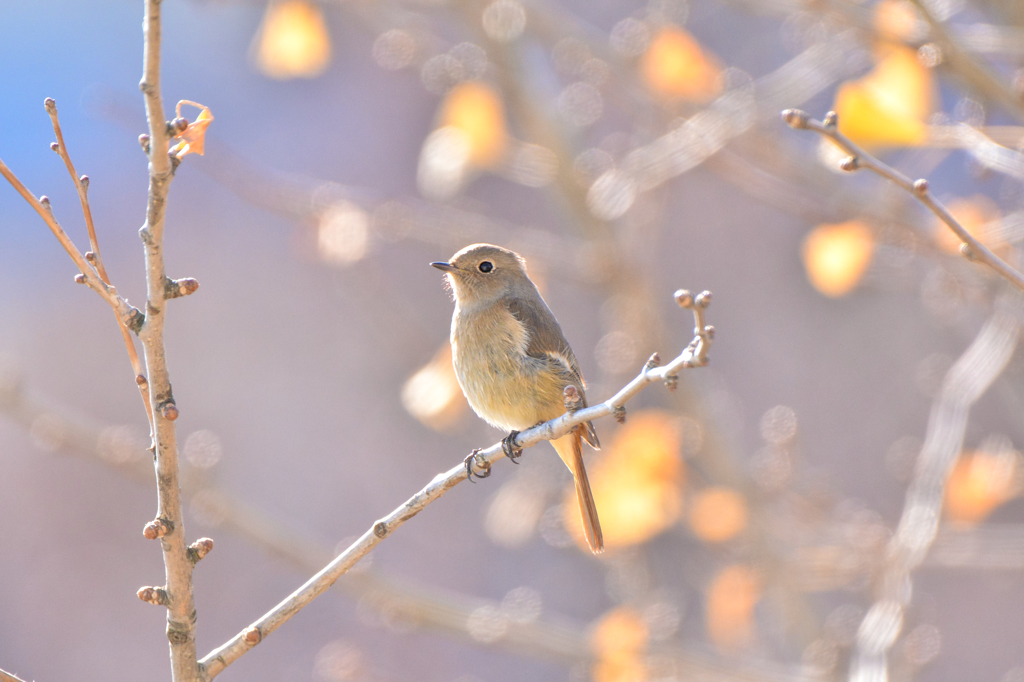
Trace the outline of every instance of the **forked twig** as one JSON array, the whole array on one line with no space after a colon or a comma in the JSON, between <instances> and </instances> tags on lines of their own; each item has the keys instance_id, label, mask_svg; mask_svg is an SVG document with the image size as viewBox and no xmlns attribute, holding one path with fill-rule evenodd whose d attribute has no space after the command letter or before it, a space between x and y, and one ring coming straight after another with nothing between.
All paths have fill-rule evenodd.
<instances>
[{"instance_id":1,"label":"forked twig","mask_svg":"<svg viewBox=\"0 0 1024 682\"><path fill-rule=\"evenodd\" d=\"M144 320L142 312L128 304L117 292L114 287L103 281L96 269L81 253L53 215L49 198L44 195L38 198L30 192L9 167L0 160L0 173L41 217L80 270L81 274L76 280L87 284L94 290L113 308L120 322L132 330L137 332Z\"/></svg>"},{"instance_id":2,"label":"forked twig","mask_svg":"<svg viewBox=\"0 0 1024 682\"><path fill-rule=\"evenodd\" d=\"M781 113L785 122L793 128L811 130L829 139L850 155L840 163L841 170L850 171L866 168L889 180L914 196L954 232L961 241L961 254L970 260L983 263L1024 292L1024 275L1000 258L971 234L951 215L946 207L931 195L927 179L913 180L869 154L837 130L837 114L829 111L824 121L816 121L805 112L797 109L787 109Z\"/></svg>"},{"instance_id":3,"label":"forked twig","mask_svg":"<svg viewBox=\"0 0 1024 682\"><path fill-rule=\"evenodd\" d=\"M51 147L63 160L78 193L90 244L90 251L85 254L87 260L94 265L101 280L106 284L110 285L110 280L103 263L87 193L89 186L89 177L86 175L78 176L66 146L59 121L55 99L46 98L44 105L49 115L56 138L56 142ZM148 383L130 332L118 316L119 326L146 411L152 438L153 422L153 415L148 393Z\"/></svg>"},{"instance_id":4,"label":"forked twig","mask_svg":"<svg viewBox=\"0 0 1024 682\"><path fill-rule=\"evenodd\" d=\"M201 679L208 682L328 589L387 536L469 476L467 464L460 464L437 476L424 488L387 516L379 520L357 540L297 590L233 638L204 657L199 662ZM621 412L627 402L649 384L661 380L673 388L679 370L706 365L714 333L713 327L704 324L704 311L710 303L711 293L706 291L694 297L688 290L676 291L675 298L680 306L692 310L695 322L695 337L679 356L664 366L656 367L650 361L634 379L611 398L600 404L564 415L520 433L511 445L516 449L530 447L542 441L558 438L579 424ZM488 470L493 463L505 456L502 443L497 443L488 448L475 452L470 462L481 470Z\"/></svg>"}]
</instances>

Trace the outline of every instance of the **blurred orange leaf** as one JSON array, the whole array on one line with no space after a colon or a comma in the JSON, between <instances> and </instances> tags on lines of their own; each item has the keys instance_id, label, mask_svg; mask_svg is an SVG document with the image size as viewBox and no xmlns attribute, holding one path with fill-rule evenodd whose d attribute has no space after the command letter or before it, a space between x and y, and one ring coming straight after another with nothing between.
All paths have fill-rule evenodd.
<instances>
[{"instance_id":1,"label":"blurred orange leaf","mask_svg":"<svg viewBox=\"0 0 1024 682\"><path fill-rule=\"evenodd\" d=\"M449 91L441 105L439 116L439 126L451 126L464 134L469 145L469 161L478 167L490 167L501 161L508 146L507 133L503 103L498 92L487 84L477 81L468 81L457 86Z\"/></svg>"},{"instance_id":2,"label":"blurred orange leaf","mask_svg":"<svg viewBox=\"0 0 1024 682\"><path fill-rule=\"evenodd\" d=\"M655 410L648 410L631 414L626 424L605 447L601 457L589 468L589 477L602 527L606 550L611 550L644 542L664 531L678 520L682 511L682 485L685 480L685 466L680 454L681 436L678 423L671 413ZM580 520L574 488L567 490L564 506L564 523L582 549L587 547Z\"/></svg>"},{"instance_id":3,"label":"blurred orange leaf","mask_svg":"<svg viewBox=\"0 0 1024 682\"><path fill-rule=\"evenodd\" d=\"M181 109L184 104L202 109L195 120L188 124L186 128L174 137L180 142L175 146L175 154L179 159L190 153L204 154L205 133L207 128L214 118L209 108L187 100L180 100L176 107L176 116L181 119Z\"/></svg>"},{"instance_id":4,"label":"blurred orange leaf","mask_svg":"<svg viewBox=\"0 0 1024 682\"><path fill-rule=\"evenodd\" d=\"M718 543L727 541L735 537L746 528L748 520L748 508L744 496L737 491L727 487L712 487L699 491L691 502L688 521L691 529L698 538L706 542Z\"/></svg>"},{"instance_id":5,"label":"blurred orange leaf","mask_svg":"<svg viewBox=\"0 0 1024 682\"><path fill-rule=\"evenodd\" d=\"M991 199L982 195L976 195L970 198L960 198L950 201L947 205L947 210L968 232L992 250L999 250L1006 246L1005 242L998 233L998 221L1001 217L999 209ZM958 254L961 241L953 231L936 217L935 226L939 246L950 253Z\"/></svg>"},{"instance_id":6,"label":"blurred orange leaf","mask_svg":"<svg viewBox=\"0 0 1024 682\"><path fill-rule=\"evenodd\" d=\"M266 75L274 79L312 78L323 72L330 60L331 50L330 38L321 9L315 4L302 0L285 0L269 2L256 42L255 58L259 69Z\"/></svg>"},{"instance_id":7,"label":"blurred orange leaf","mask_svg":"<svg viewBox=\"0 0 1024 682\"><path fill-rule=\"evenodd\" d=\"M1017 467L1017 452L997 453L979 451L962 455L954 466L946 486L944 508L946 514L950 520L968 525L982 521L996 508L1014 497L1020 490L1016 479Z\"/></svg>"},{"instance_id":8,"label":"blurred orange leaf","mask_svg":"<svg viewBox=\"0 0 1024 682\"><path fill-rule=\"evenodd\" d=\"M860 282L870 263L874 248L874 240L871 229L861 221L854 220L843 223L818 225L805 237L802 247L802 258L808 279L819 292L830 297L839 297L848 293Z\"/></svg>"},{"instance_id":9,"label":"blurred orange leaf","mask_svg":"<svg viewBox=\"0 0 1024 682\"><path fill-rule=\"evenodd\" d=\"M419 421L430 428L440 431L447 430L456 424L466 412L467 403L458 382L453 365L450 342L445 342L430 361L410 377L403 386L401 393L401 401L406 410Z\"/></svg>"},{"instance_id":10,"label":"blurred orange leaf","mask_svg":"<svg viewBox=\"0 0 1024 682\"><path fill-rule=\"evenodd\" d=\"M706 607L706 624L708 635L715 644L722 649L731 650L743 647L752 641L754 633L753 611L761 597L761 578L753 568L745 565L735 564L722 569L714 578L708 588Z\"/></svg>"},{"instance_id":11,"label":"blurred orange leaf","mask_svg":"<svg viewBox=\"0 0 1024 682\"><path fill-rule=\"evenodd\" d=\"M631 608L625 606L614 609L603 616L596 625L591 636L591 647L596 659L592 672L595 682L642 682L647 676L644 661L649 639L648 627L641 615Z\"/></svg>"},{"instance_id":12,"label":"blurred orange leaf","mask_svg":"<svg viewBox=\"0 0 1024 682\"><path fill-rule=\"evenodd\" d=\"M921 20L915 7L907 0L882 0L874 7L873 23L875 30L882 36L889 39L900 41L910 41L916 39L921 29Z\"/></svg>"},{"instance_id":13,"label":"blurred orange leaf","mask_svg":"<svg viewBox=\"0 0 1024 682\"><path fill-rule=\"evenodd\" d=\"M886 49L873 70L861 79L844 83L837 92L834 109L838 115L838 129L856 143L870 149L895 146L912 146L924 144L928 139L927 117L933 112L936 99L936 87L933 73L919 62L915 50L902 46L894 46Z\"/></svg>"},{"instance_id":14,"label":"blurred orange leaf","mask_svg":"<svg viewBox=\"0 0 1024 682\"><path fill-rule=\"evenodd\" d=\"M659 31L653 38L642 58L640 67L643 78L650 89L659 94L669 97L679 97L704 103L717 95L721 89L720 77L721 69L715 57L704 50L694 37L683 29L675 26L667 26Z\"/></svg>"}]
</instances>

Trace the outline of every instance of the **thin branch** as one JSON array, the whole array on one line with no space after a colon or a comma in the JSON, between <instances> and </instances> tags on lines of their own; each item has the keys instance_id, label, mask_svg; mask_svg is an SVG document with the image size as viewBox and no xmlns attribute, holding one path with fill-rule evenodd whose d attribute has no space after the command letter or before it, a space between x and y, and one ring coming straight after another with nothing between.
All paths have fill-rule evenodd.
<instances>
[{"instance_id":1,"label":"thin branch","mask_svg":"<svg viewBox=\"0 0 1024 682\"><path fill-rule=\"evenodd\" d=\"M889 180L914 196L952 230L963 243L961 253L970 260L983 263L1024 292L1024 275L997 256L963 227L929 191L928 181L924 179L913 180L869 154L837 130L837 118L834 112L827 113L825 122L817 121L801 110L788 109L782 112L783 119L793 128L811 130L829 139L850 155L839 164L843 170L851 171L866 168Z\"/></svg>"},{"instance_id":2,"label":"thin branch","mask_svg":"<svg viewBox=\"0 0 1024 682\"><path fill-rule=\"evenodd\" d=\"M0 682L25 682L25 681L10 673L0 669Z\"/></svg>"},{"instance_id":3,"label":"thin branch","mask_svg":"<svg viewBox=\"0 0 1024 682\"><path fill-rule=\"evenodd\" d=\"M233 638L204 657L200 662L203 682L208 682L328 589L378 544L406 522L459 483L468 478L471 466L482 472L489 472L491 465L505 455L501 442L483 450L477 450L464 462L437 476L424 488L387 516L379 520L357 540L291 595ZM542 441L558 438L579 424L624 411L624 405L645 387L656 381L665 381L670 388L674 387L679 370L706 365L714 328L704 324L704 311L710 303L710 292L704 292L695 297L681 289L674 294L679 305L692 310L695 321L695 337L683 352L666 366L658 368L654 358L646 364L640 374L610 399L592 407L576 411L569 411L560 417L520 433L511 444L516 449L530 447Z\"/></svg>"},{"instance_id":4,"label":"thin branch","mask_svg":"<svg viewBox=\"0 0 1024 682\"><path fill-rule=\"evenodd\" d=\"M173 682L196 682L198 675L195 636L195 610L192 577L193 564L190 558L184 530L179 479L179 464L174 421L178 415L169 377L164 346L164 316L166 304L167 280L163 255L163 240L167 195L173 172L168 153L169 133L161 98L160 84L161 0L146 0L144 22L144 72L140 87L144 96L149 132L149 182L146 222L139 233L144 244L147 288L147 311L145 323L140 331L148 373L150 401L154 409L155 463L158 499L157 519L170 528L160 539L166 572L167 624Z\"/></svg>"},{"instance_id":5,"label":"thin branch","mask_svg":"<svg viewBox=\"0 0 1024 682\"><path fill-rule=\"evenodd\" d=\"M1020 329L1016 311L1003 304L983 327L973 342L946 374L941 390L933 405L923 446L919 455L914 478L907 492L900 522L889 545L876 599L861 623L851 661L849 677L851 682L868 682L887 679L887 656L902 630L905 611L912 594L911 574L924 560L937 535L946 481L961 450L970 408L984 393L1006 366L1016 348Z\"/></svg>"},{"instance_id":6,"label":"thin branch","mask_svg":"<svg viewBox=\"0 0 1024 682\"><path fill-rule=\"evenodd\" d=\"M922 0L910 0L929 26L931 38L938 44L943 56L943 61L973 89L984 98L997 103L1018 119L1024 121L1024 104L1019 96L994 74L988 65L962 48L942 23L931 12L928 4Z\"/></svg>"},{"instance_id":7,"label":"thin branch","mask_svg":"<svg viewBox=\"0 0 1024 682\"><path fill-rule=\"evenodd\" d=\"M51 98L46 98L44 105L50 117L54 132L57 139L54 148L64 162L78 193L90 243L90 255L86 253L86 259L94 265L101 280L106 284L110 285L110 280L103 263L87 193L90 179L85 175L79 176L74 166L64 140L55 101ZM151 431L153 427L153 413L147 389L145 374L129 330L118 316L119 325L129 358L144 405Z\"/></svg>"},{"instance_id":8,"label":"thin branch","mask_svg":"<svg viewBox=\"0 0 1024 682\"><path fill-rule=\"evenodd\" d=\"M127 303L117 292L115 288L104 281L95 268L81 253L53 215L49 198L45 196L37 197L29 191L9 167L0 160L0 173L41 217L80 270L82 275L75 280L87 284L94 290L111 306L121 323L134 330L138 329L142 322L142 313Z\"/></svg>"},{"instance_id":9,"label":"thin branch","mask_svg":"<svg viewBox=\"0 0 1024 682\"><path fill-rule=\"evenodd\" d=\"M477 646L488 645L521 655L571 664L593 657L586 625L555 613L531 622L509 621L503 636L492 642L481 642L471 637L467 625L472 615L482 609L500 613L500 602L415 583L376 571L351 570L333 587L393 618L435 629ZM301 570L316 572L334 556L330 544L310 539L305 532L280 522L208 480L204 471L184 466L182 473L184 499L195 500L198 493L216 508L220 527ZM141 442L132 450L140 455L134 458L119 448L113 450L103 428L69 414L27 394L15 376L5 381L0 373L0 410L27 430L43 416L59 436L57 448L83 454L141 485L149 484L152 474ZM712 676L716 679L752 682L810 682L819 678L807 671L779 666L763 660L723 658L707 654L694 647L682 649L666 644L652 649L652 654L674 660L682 677Z\"/></svg>"}]
</instances>

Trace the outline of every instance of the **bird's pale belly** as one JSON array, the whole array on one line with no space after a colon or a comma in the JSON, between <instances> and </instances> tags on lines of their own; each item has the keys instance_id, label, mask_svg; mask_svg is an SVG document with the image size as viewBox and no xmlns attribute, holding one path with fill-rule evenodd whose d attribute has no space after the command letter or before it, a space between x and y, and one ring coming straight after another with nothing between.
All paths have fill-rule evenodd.
<instances>
[{"instance_id":1,"label":"bird's pale belly","mask_svg":"<svg viewBox=\"0 0 1024 682\"><path fill-rule=\"evenodd\" d=\"M454 326L452 336L454 366L459 383L472 409L487 422L503 430L524 430L538 423L557 417L565 411L562 395L565 380L548 362L525 355L526 337L518 322L510 314L503 318L497 310L495 315L475 315L469 324L464 320ZM488 328L486 342L481 336L481 331Z\"/></svg>"}]
</instances>

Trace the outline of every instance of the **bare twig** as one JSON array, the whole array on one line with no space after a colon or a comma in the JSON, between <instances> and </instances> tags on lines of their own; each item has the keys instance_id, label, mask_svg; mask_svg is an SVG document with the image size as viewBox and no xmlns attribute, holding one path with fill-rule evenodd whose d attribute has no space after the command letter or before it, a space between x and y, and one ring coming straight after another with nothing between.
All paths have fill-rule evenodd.
<instances>
[{"instance_id":1,"label":"bare twig","mask_svg":"<svg viewBox=\"0 0 1024 682\"><path fill-rule=\"evenodd\" d=\"M0 670L0 682L23 682L25 681L12 674L1 669Z\"/></svg>"},{"instance_id":2,"label":"bare twig","mask_svg":"<svg viewBox=\"0 0 1024 682\"><path fill-rule=\"evenodd\" d=\"M467 624L480 609L500 613L500 602L411 582L375 571L350 571L333 587L392 618L435 629L476 645L486 644L521 655L572 664L593 656L586 625L557 614L548 614L533 622L508 621L505 633L496 641L483 643L471 637ZM225 489L209 482L199 470L183 470L183 495L197 503L197 492L205 498L200 504L215 506L220 527L303 571L317 571L332 559L331 545L308 538L304 532L272 518ZM13 377L6 383L0 374L0 410L28 430L39 419L45 420L60 437L55 444L62 450L80 453L108 466L125 477L145 486L151 479L151 470L141 453L145 445L137 444L138 457L132 458L129 452L113 451L102 429L28 395ZM673 659L681 677L712 676L716 679L752 682L810 682L819 678L808 672L775 665L767 661L722 659L693 649L663 645L650 653Z\"/></svg>"},{"instance_id":3,"label":"bare twig","mask_svg":"<svg viewBox=\"0 0 1024 682\"><path fill-rule=\"evenodd\" d=\"M373 548L402 525L467 477L471 466L486 470L504 455L502 442L483 450L475 451L472 458L435 477L428 485L387 516L379 520L357 540L291 595L233 638L208 654L200 662L202 679L208 682L323 593ZM661 380L671 385L681 369L706 365L714 330L704 323L704 310L710 303L710 292L703 292L694 298L688 291L680 290L674 296L680 305L693 311L695 322L695 337L680 355L663 367L655 368L645 365L640 374L610 399L593 407L569 413L520 433L511 445L516 449L526 448L545 440L551 440L567 433L578 424L612 414L649 384Z\"/></svg>"},{"instance_id":4,"label":"bare twig","mask_svg":"<svg viewBox=\"0 0 1024 682\"><path fill-rule=\"evenodd\" d=\"M103 263L88 197L89 177L84 175L78 176L66 146L59 120L55 101L50 97L43 102L50 117L55 135L57 139L55 150L64 162L78 193L90 243L90 250L86 257L95 267L99 276L106 285L111 283ZM151 431L153 430L153 415L148 393L145 374L129 330L118 316L119 325L146 412Z\"/></svg>"},{"instance_id":5,"label":"bare twig","mask_svg":"<svg viewBox=\"0 0 1024 682\"><path fill-rule=\"evenodd\" d=\"M1020 120L1024 120L1024 105L1019 96L997 77L985 63L962 48L946 28L931 12L928 4L922 0L910 0L929 26L930 36L938 44L943 56L943 60L953 72L960 76L970 88L974 89L981 96L1002 106L1006 111Z\"/></svg>"},{"instance_id":6,"label":"bare twig","mask_svg":"<svg viewBox=\"0 0 1024 682\"><path fill-rule=\"evenodd\" d=\"M969 259L983 263L1024 292L1024 275L997 256L963 227L949 212L946 208L931 195L927 179L913 180L869 154L837 130L837 118L834 112L829 112L825 122L817 121L801 110L788 109L782 112L783 119L793 128L811 130L831 140L851 156L841 161L841 169L849 171L866 168L889 180L914 196L952 230L963 243L961 253Z\"/></svg>"},{"instance_id":7,"label":"bare twig","mask_svg":"<svg viewBox=\"0 0 1024 682\"><path fill-rule=\"evenodd\" d=\"M81 281L97 292L114 310L122 324L133 330L138 330L143 320L142 312L130 305L119 295L114 287L103 281L96 269L82 254L55 218L48 197L42 196L38 198L30 192L15 174L0 159L0 173L42 218L71 258L81 271Z\"/></svg>"},{"instance_id":8,"label":"bare twig","mask_svg":"<svg viewBox=\"0 0 1024 682\"><path fill-rule=\"evenodd\" d=\"M139 232L144 245L147 288L147 313L145 323L139 333L149 374L150 402L154 409L155 463L158 494L158 519L171 528L160 540L165 564L168 618L167 635L169 640L173 682L194 682L198 677L195 637L195 610L192 579L193 563L190 558L184 530L179 481L179 465L174 420L179 416L169 379L164 346L164 320L167 280L163 255L163 239L167 193L174 172L168 154L169 134L160 92L161 4L159 0L146 0L144 22L144 72L140 87L144 95L149 135L149 185L146 222Z\"/></svg>"},{"instance_id":9,"label":"bare twig","mask_svg":"<svg viewBox=\"0 0 1024 682\"><path fill-rule=\"evenodd\" d=\"M986 323L973 342L946 374L942 388L933 405L924 443L920 452L913 481L908 489L899 525L889 545L876 600L861 622L851 660L850 682L871 682L887 679L887 655L902 630L904 613L912 594L911 574L924 560L937 534L946 482L962 446L970 407L1002 372L1016 347L1020 328L1016 310L1006 310L1005 304Z\"/></svg>"}]
</instances>

